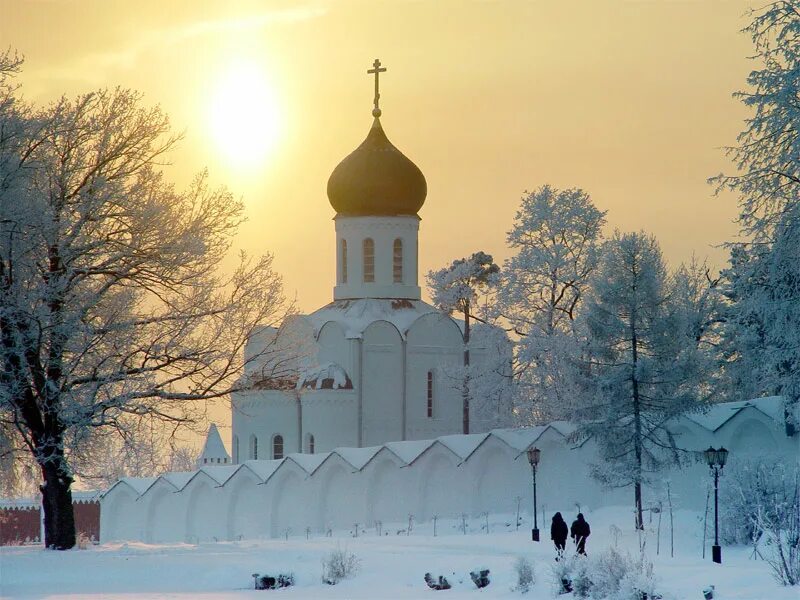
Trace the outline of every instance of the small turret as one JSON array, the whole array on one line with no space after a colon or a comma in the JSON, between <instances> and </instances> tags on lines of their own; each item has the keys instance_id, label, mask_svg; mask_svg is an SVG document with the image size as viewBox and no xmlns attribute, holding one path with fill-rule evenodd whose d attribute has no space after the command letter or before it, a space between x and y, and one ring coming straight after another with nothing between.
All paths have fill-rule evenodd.
<instances>
[{"instance_id":1,"label":"small turret","mask_svg":"<svg viewBox=\"0 0 800 600\"><path fill-rule=\"evenodd\" d=\"M231 459L224 446L216 425L212 423L209 428L203 449L198 458L196 463L198 468L211 465L218 466L231 464Z\"/></svg>"}]
</instances>

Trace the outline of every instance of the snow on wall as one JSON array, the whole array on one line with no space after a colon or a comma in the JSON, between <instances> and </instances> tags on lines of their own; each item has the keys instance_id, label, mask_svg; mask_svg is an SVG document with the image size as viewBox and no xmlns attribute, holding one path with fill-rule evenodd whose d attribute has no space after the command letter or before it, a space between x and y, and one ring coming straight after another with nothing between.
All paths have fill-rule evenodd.
<instances>
[{"instance_id":1,"label":"snow on wall","mask_svg":"<svg viewBox=\"0 0 800 600\"><path fill-rule=\"evenodd\" d=\"M496 430L484 434L450 435L432 440L393 442L370 448L341 448L321 454L289 454L281 460L249 460L238 465L202 468L192 473L167 473L155 480L123 479L113 486L101 498L101 541L192 542L304 535L307 528L316 533L360 525L405 521L411 513L419 521L470 514L515 512L518 499L524 510L532 505L532 477L525 450L536 445L541 451L541 461L537 471L537 492L540 510L552 506L578 505L588 507L633 504L631 489L607 490L590 477L591 464L596 460L596 447L591 439L577 447L567 439L574 427L563 422L535 428ZM695 464L663 474L661 481L645 490L645 504L654 503L661 499L668 481L673 501L680 507L702 509L710 480L701 452L705 447L725 445L735 457L768 453L788 462L797 460L799 435L788 436L782 424L755 402L732 410L724 405L713 408L708 428L701 418L681 418L673 428L679 446L695 451Z\"/></svg>"}]
</instances>

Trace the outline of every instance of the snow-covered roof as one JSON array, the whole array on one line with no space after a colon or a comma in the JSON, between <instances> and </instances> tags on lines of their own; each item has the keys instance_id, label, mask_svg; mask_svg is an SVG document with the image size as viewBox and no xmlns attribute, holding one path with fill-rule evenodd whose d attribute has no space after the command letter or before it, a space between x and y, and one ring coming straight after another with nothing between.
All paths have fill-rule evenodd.
<instances>
[{"instance_id":1,"label":"snow-covered roof","mask_svg":"<svg viewBox=\"0 0 800 600\"><path fill-rule=\"evenodd\" d=\"M428 314L439 314L444 319L450 319L457 324L457 321L428 304L420 300L376 299L337 300L306 316L307 321L312 325L315 335L318 335L323 326L329 322L335 322L341 326L344 331L346 338L360 338L369 325L378 321L385 321L394 325L403 337L417 319Z\"/></svg>"},{"instance_id":2,"label":"snow-covered roof","mask_svg":"<svg viewBox=\"0 0 800 600\"><path fill-rule=\"evenodd\" d=\"M287 455L287 459L291 459L296 463L309 475L314 472L329 455L330 453L309 454L307 453L292 453Z\"/></svg>"},{"instance_id":3,"label":"snow-covered roof","mask_svg":"<svg viewBox=\"0 0 800 600\"><path fill-rule=\"evenodd\" d=\"M324 389L353 389L353 385L351 380L344 368L337 364L332 362L329 362L307 369L300 373L296 386L298 390L302 388L315 390Z\"/></svg>"},{"instance_id":4,"label":"snow-covered roof","mask_svg":"<svg viewBox=\"0 0 800 600\"><path fill-rule=\"evenodd\" d=\"M463 461L474 452L476 448L482 444L490 434L486 433L478 434L457 434L439 437L437 441L447 447Z\"/></svg>"},{"instance_id":5,"label":"snow-covered roof","mask_svg":"<svg viewBox=\"0 0 800 600\"><path fill-rule=\"evenodd\" d=\"M685 415L687 419L708 430L713 432L717 430L741 412L747 409L756 409L782 426L785 421L785 402L782 396L772 396L743 401L729 402L711 405L704 412L692 413ZM800 416L800 405L795 404L793 413L796 421Z\"/></svg>"},{"instance_id":6,"label":"snow-covered roof","mask_svg":"<svg viewBox=\"0 0 800 600\"><path fill-rule=\"evenodd\" d=\"M360 471L383 447L381 446L373 446L373 447L351 448L353 447L337 448L331 453L338 455L355 469Z\"/></svg>"},{"instance_id":7,"label":"snow-covered roof","mask_svg":"<svg viewBox=\"0 0 800 600\"><path fill-rule=\"evenodd\" d=\"M433 444L436 440L415 440L411 441L390 442L384 445L389 450L399 457L405 464L410 464Z\"/></svg>"},{"instance_id":8,"label":"snow-covered roof","mask_svg":"<svg viewBox=\"0 0 800 600\"><path fill-rule=\"evenodd\" d=\"M202 451L197 460L198 467L206 462L210 463L219 459L223 462L230 462L230 456L227 452L223 443L221 437L215 424L211 422Z\"/></svg>"}]
</instances>

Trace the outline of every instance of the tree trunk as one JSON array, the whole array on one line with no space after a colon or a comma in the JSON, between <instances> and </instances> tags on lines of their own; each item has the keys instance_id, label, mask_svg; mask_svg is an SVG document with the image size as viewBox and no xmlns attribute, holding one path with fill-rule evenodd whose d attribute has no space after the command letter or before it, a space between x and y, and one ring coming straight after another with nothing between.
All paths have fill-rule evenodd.
<instances>
[{"instance_id":1,"label":"tree trunk","mask_svg":"<svg viewBox=\"0 0 800 600\"><path fill-rule=\"evenodd\" d=\"M61 550L66 550L75 546L76 541L75 526L71 492L70 487L73 479L54 461L48 461L41 467L44 482L41 487L42 495L42 503L44 512L45 546L52 549Z\"/></svg>"},{"instance_id":2,"label":"tree trunk","mask_svg":"<svg viewBox=\"0 0 800 600\"><path fill-rule=\"evenodd\" d=\"M638 365L638 351L637 314L635 308L631 312L630 328L631 334L632 366L631 374L633 409L635 436L634 442L635 458L634 490L635 498L635 528L643 531L642 483L642 453L643 447L641 420L641 402L637 369Z\"/></svg>"},{"instance_id":3,"label":"tree trunk","mask_svg":"<svg viewBox=\"0 0 800 600\"><path fill-rule=\"evenodd\" d=\"M464 356L463 360L465 369L465 374L462 393L463 399L463 434L470 434L470 393L469 389L470 381L469 375L470 357L469 342L470 344L470 308L469 301L465 302L464 317Z\"/></svg>"}]
</instances>

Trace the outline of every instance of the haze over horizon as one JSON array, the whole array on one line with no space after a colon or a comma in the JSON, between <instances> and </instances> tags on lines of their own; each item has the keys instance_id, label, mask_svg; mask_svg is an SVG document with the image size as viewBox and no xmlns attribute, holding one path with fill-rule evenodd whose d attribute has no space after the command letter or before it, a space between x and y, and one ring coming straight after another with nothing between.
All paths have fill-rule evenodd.
<instances>
[{"instance_id":1,"label":"haze over horizon","mask_svg":"<svg viewBox=\"0 0 800 600\"><path fill-rule=\"evenodd\" d=\"M730 194L715 198L705 179L731 167L720 147L733 143L748 112L731 94L745 86L752 46L743 33L749 2L567 2L228 2L140 2L134 12L126 2L0 1L0 38L26 58L20 81L26 98L40 104L102 87L129 87L142 91L145 105L160 104L185 138L171 157L170 176L181 186L206 166L215 184L224 184L245 201L247 218L235 245L251 254L274 253L289 296L296 294L302 311L311 311L331 300L334 280L334 212L326 199L326 182L333 168L363 140L371 123L373 79L365 73L377 56L388 69L381 79L382 122L390 140L422 169L428 181L428 198L421 212L420 275L480 249L490 253L500 262L508 255L504 240L523 192L544 185L584 188L607 214L609 229L646 230L656 235L671 266L706 255L717 269L725 264L725 251L716 246L736 236L736 203Z\"/></svg>"}]
</instances>

